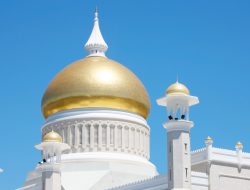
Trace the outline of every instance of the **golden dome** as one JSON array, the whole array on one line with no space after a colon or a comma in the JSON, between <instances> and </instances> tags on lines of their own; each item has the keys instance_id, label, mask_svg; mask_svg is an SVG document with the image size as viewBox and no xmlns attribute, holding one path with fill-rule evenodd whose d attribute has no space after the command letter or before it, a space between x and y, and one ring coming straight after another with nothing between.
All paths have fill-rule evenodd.
<instances>
[{"instance_id":1,"label":"golden dome","mask_svg":"<svg viewBox=\"0 0 250 190\"><path fill-rule=\"evenodd\" d=\"M44 135L42 139L43 142L62 142L62 137L57 133L52 130L52 131Z\"/></svg>"},{"instance_id":2,"label":"golden dome","mask_svg":"<svg viewBox=\"0 0 250 190\"><path fill-rule=\"evenodd\" d=\"M72 63L61 71L52 81L49 85L42 99L42 110L45 118L55 113L66 110L81 108L108 108L122 110L132 112L140 115L145 118L149 115L150 105L149 98L146 90L141 82L132 72L122 65L105 57L90 56Z\"/></svg>"},{"instance_id":3,"label":"golden dome","mask_svg":"<svg viewBox=\"0 0 250 190\"><path fill-rule=\"evenodd\" d=\"M167 95L174 94L182 94L187 95L191 94L189 92L189 90L184 84L180 83L177 81L177 82L169 86L167 90L166 89L166 93Z\"/></svg>"}]
</instances>

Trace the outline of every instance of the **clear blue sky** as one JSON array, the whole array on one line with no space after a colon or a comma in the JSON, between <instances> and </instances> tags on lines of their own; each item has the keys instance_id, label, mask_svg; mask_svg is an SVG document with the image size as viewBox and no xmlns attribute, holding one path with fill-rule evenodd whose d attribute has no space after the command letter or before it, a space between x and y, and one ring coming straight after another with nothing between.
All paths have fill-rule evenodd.
<instances>
[{"instance_id":1,"label":"clear blue sky","mask_svg":"<svg viewBox=\"0 0 250 190\"><path fill-rule=\"evenodd\" d=\"M0 106L1 122L0 145L0 167L6 171L0 175L0 189L7 190L12 190L22 185L29 171L33 169L40 157L40 153L34 149L34 145L40 142L41 136L41 127L44 122L40 109L41 98L50 80L64 67L70 63L85 56L83 47L92 29L93 21L93 12L97 4L100 11L100 24L103 35L109 46L108 57L118 61L128 67L142 80L150 95L152 106L148 121L151 127L151 161L157 166L159 173L166 173L166 138L162 123L166 120L165 109L156 105L155 100L163 95L167 87L176 80L177 73L180 81L188 86L192 94L200 97L200 104L191 109L191 119L196 123L191 133L192 149L204 147L204 139L208 134L213 137L215 146L232 149L238 140L243 141L245 151L250 151L250 126L249 122L250 94L250 1L220 0L161 1L129 0L124 1L110 0L76 0L72 1L60 0L10 0L0 2L0 79L1 83Z\"/></svg>"}]
</instances>

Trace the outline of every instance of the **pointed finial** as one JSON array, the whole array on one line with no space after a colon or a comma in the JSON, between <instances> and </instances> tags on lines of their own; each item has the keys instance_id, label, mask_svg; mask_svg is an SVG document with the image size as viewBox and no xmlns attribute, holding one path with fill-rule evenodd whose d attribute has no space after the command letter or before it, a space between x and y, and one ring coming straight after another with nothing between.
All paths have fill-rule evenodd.
<instances>
[{"instance_id":1,"label":"pointed finial","mask_svg":"<svg viewBox=\"0 0 250 190\"><path fill-rule=\"evenodd\" d=\"M96 5L95 12L95 16L94 21L98 21L98 7Z\"/></svg>"},{"instance_id":2,"label":"pointed finial","mask_svg":"<svg viewBox=\"0 0 250 190\"><path fill-rule=\"evenodd\" d=\"M95 13L94 24L91 35L90 36L86 44L85 45L85 49L89 52L89 56L98 56L105 57L105 52L107 51L108 47L102 36L99 26L98 11L96 7Z\"/></svg>"},{"instance_id":3,"label":"pointed finial","mask_svg":"<svg viewBox=\"0 0 250 190\"><path fill-rule=\"evenodd\" d=\"M176 83L179 83L179 77L177 72L176 79Z\"/></svg>"}]
</instances>

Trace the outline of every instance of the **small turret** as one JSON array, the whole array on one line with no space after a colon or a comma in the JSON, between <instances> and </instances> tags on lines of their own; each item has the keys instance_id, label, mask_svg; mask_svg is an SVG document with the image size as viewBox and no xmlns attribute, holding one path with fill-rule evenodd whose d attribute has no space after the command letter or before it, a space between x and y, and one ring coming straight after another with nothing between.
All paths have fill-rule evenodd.
<instances>
[{"instance_id":1,"label":"small turret","mask_svg":"<svg viewBox=\"0 0 250 190\"><path fill-rule=\"evenodd\" d=\"M158 105L163 106L167 108L167 113L168 121L164 125L167 131L168 159L168 187L171 189L177 189L184 190L184 189L191 190L191 173L190 138L190 130L193 126L193 122L189 120L189 107L199 103L198 98L190 95L188 88L183 84L177 82L169 86L169 87L166 91L166 95L163 97L157 100Z\"/></svg>"},{"instance_id":2,"label":"small turret","mask_svg":"<svg viewBox=\"0 0 250 190\"><path fill-rule=\"evenodd\" d=\"M62 137L57 133L52 130L52 131L44 135L42 143L39 144L35 146L38 150L42 150L42 160L43 160L38 167L42 174L42 178L43 190L61 190L61 171L60 167L61 157L61 152L70 148L67 144L62 142Z\"/></svg>"}]
</instances>

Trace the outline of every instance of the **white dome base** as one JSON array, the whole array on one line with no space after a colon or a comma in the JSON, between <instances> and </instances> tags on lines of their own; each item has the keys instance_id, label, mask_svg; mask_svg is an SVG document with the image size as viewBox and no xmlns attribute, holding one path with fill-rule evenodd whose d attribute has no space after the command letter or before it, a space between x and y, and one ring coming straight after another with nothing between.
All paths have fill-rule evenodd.
<instances>
[{"instance_id":1,"label":"white dome base","mask_svg":"<svg viewBox=\"0 0 250 190\"><path fill-rule=\"evenodd\" d=\"M76 190L84 189L95 190L101 190L106 189L141 180L154 176L158 174L154 165L145 159L137 156L119 153L108 153L94 152L92 153L85 153L67 154L62 157L62 185L65 189Z\"/></svg>"},{"instance_id":2,"label":"white dome base","mask_svg":"<svg viewBox=\"0 0 250 190\"><path fill-rule=\"evenodd\" d=\"M138 156L121 153L112 153L92 152L90 153L76 153L66 154L62 155L61 170L61 179L62 189L69 190L80 190L84 189L89 190L101 190L123 185L133 182L137 182L154 176L159 175L158 174L154 165L146 159ZM42 188L42 175L40 171L38 166L34 171L30 173L22 189L37 190Z\"/></svg>"},{"instance_id":3,"label":"white dome base","mask_svg":"<svg viewBox=\"0 0 250 190\"><path fill-rule=\"evenodd\" d=\"M123 185L133 182L137 182L157 175L158 174L154 165L149 160L149 145L150 129L146 120L142 117L132 113L109 109L78 109L58 113L49 117L42 128L43 135L53 130L61 135L64 143L66 143L70 146L70 150L63 153L61 159L61 183L64 190L101 190ZM41 190L42 186L42 176L39 164L34 171L30 173L22 189L29 190Z\"/></svg>"}]
</instances>

